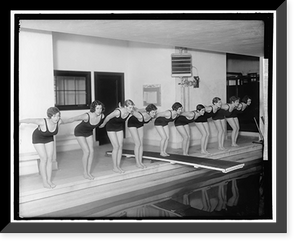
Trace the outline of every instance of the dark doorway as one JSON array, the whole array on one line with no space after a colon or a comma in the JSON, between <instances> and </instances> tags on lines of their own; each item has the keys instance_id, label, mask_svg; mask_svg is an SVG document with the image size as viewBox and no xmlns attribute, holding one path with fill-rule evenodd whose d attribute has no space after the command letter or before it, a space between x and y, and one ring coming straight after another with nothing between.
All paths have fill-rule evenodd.
<instances>
[{"instance_id":1,"label":"dark doorway","mask_svg":"<svg viewBox=\"0 0 300 246\"><path fill-rule=\"evenodd\" d=\"M124 99L124 74L122 73L98 72L94 72L95 94L95 99L101 101L105 106L105 116L111 113L114 109L118 107L119 102L123 103ZM105 128L96 128L96 141L99 141L99 145L105 144L110 142Z\"/></svg>"},{"instance_id":2,"label":"dark doorway","mask_svg":"<svg viewBox=\"0 0 300 246\"><path fill-rule=\"evenodd\" d=\"M227 101L228 103L231 96L237 96L241 99L247 94L252 100L251 105L241 114L239 116L240 131L253 132L258 132L257 128L255 124L254 117L256 118L257 122L260 122L259 117L259 84L260 80L259 67L259 57L246 56L242 55L231 54L227 54ZM228 123L228 129L232 129L231 128Z\"/></svg>"}]
</instances>

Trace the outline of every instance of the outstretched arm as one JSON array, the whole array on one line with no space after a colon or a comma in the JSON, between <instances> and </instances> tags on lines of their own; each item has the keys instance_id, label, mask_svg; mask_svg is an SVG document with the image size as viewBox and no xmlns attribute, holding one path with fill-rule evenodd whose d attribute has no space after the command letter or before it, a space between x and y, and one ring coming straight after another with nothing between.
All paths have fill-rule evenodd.
<instances>
[{"instance_id":1,"label":"outstretched arm","mask_svg":"<svg viewBox=\"0 0 300 246\"><path fill-rule=\"evenodd\" d=\"M143 117L140 110L136 108L135 107L131 114L136 117L139 121L142 121L143 119Z\"/></svg>"},{"instance_id":2,"label":"outstretched arm","mask_svg":"<svg viewBox=\"0 0 300 246\"><path fill-rule=\"evenodd\" d=\"M213 107L211 106L205 106L205 112L210 113L213 109Z\"/></svg>"},{"instance_id":3,"label":"outstretched arm","mask_svg":"<svg viewBox=\"0 0 300 246\"><path fill-rule=\"evenodd\" d=\"M156 117L166 117L170 118L171 116L171 112L169 111L165 111L157 113Z\"/></svg>"},{"instance_id":4,"label":"outstretched arm","mask_svg":"<svg viewBox=\"0 0 300 246\"><path fill-rule=\"evenodd\" d=\"M244 111L250 104L249 105L243 102L241 103L242 107L241 105L241 111Z\"/></svg>"},{"instance_id":5,"label":"outstretched arm","mask_svg":"<svg viewBox=\"0 0 300 246\"><path fill-rule=\"evenodd\" d=\"M88 118L87 114L86 113L84 114L73 117L65 119L61 119L61 124L65 124L75 122L73 121L87 120Z\"/></svg>"},{"instance_id":6,"label":"outstretched arm","mask_svg":"<svg viewBox=\"0 0 300 246\"><path fill-rule=\"evenodd\" d=\"M106 117L103 122L99 127L99 128L103 128L109 120L121 114L120 113L118 110L114 110L113 112L106 116Z\"/></svg>"},{"instance_id":7,"label":"outstretched arm","mask_svg":"<svg viewBox=\"0 0 300 246\"><path fill-rule=\"evenodd\" d=\"M26 118L28 119L23 119L19 121L19 125L22 123L31 124L42 125L44 124L44 120L41 118Z\"/></svg>"},{"instance_id":8,"label":"outstretched arm","mask_svg":"<svg viewBox=\"0 0 300 246\"><path fill-rule=\"evenodd\" d=\"M194 112L190 111L185 111L187 112L182 112L181 115L189 118L190 117L194 117L195 113L194 115Z\"/></svg>"},{"instance_id":9,"label":"outstretched arm","mask_svg":"<svg viewBox=\"0 0 300 246\"><path fill-rule=\"evenodd\" d=\"M221 109L225 109L226 111L229 107L228 104L222 104L220 108Z\"/></svg>"}]
</instances>

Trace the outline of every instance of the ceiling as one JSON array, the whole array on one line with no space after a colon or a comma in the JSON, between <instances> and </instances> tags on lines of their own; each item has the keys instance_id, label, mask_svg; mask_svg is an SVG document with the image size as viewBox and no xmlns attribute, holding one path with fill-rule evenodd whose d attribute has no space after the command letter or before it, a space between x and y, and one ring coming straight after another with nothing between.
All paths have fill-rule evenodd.
<instances>
[{"instance_id":1,"label":"ceiling","mask_svg":"<svg viewBox=\"0 0 300 246\"><path fill-rule=\"evenodd\" d=\"M20 23L21 28L26 28L49 31L98 37L122 40L148 43L187 48L201 50L217 52L239 54L259 57L264 55L264 25L263 21L257 20L21 20Z\"/></svg>"}]
</instances>

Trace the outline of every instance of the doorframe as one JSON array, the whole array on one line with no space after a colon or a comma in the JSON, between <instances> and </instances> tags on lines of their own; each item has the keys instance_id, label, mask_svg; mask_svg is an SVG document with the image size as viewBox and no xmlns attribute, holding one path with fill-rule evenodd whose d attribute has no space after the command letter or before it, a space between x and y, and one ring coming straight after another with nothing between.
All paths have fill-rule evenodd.
<instances>
[{"instance_id":1,"label":"doorframe","mask_svg":"<svg viewBox=\"0 0 300 246\"><path fill-rule=\"evenodd\" d=\"M125 100L125 80L124 82L125 73L123 72L108 72L98 71L94 71L94 79L93 83L94 87L94 97L96 101L97 84L96 86L97 82L97 81L96 77L99 75L114 76L118 76L120 77L121 85L120 91L121 97L121 102L122 104ZM112 112L104 112L105 116L107 116L107 115ZM124 130L124 139L126 136L126 130ZM95 141L97 137L96 138L97 131L95 131Z\"/></svg>"},{"instance_id":2,"label":"doorframe","mask_svg":"<svg viewBox=\"0 0 300 246\"><path fill-rule=\"evenodd\" d=\"M101 72L95 71L94 72L94 97L96 100L96 77L98 74L103 75L120 76L121 80L121 94L122 100L120 101L124 102L125 100L125 88L124 77L124 73L120 72L105 72L99 71Z\"/></svg>"},{"instance_id":3,"label":"doorframe","mask_svg":"<svg viewBox=\"0 0 300 246\"><path fill-rule=\"evenodd\" d=\"M96 99L96 78L97 74L103 75L120 76L121 80L121 88L122 94L121 92L122 101L125 101L125 92L124 88L125 90L124 79L124 73L118 72L102 72L94 71L94 96Z\"/></svg>"}]
</instances>

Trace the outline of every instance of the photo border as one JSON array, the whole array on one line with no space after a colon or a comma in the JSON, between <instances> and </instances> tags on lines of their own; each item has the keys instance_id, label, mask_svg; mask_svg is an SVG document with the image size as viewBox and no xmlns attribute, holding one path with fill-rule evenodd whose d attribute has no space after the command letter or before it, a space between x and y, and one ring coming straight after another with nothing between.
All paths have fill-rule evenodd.
<instances>
[{"instance_id":1,"label":"photo border","mask_svg":"<svg viewBox=\"0 0 300 246\"><path fill-rule=\"evenodd\" d=\"M276 126L273 130L274 133L276 129L276 152L272 150L274 156L276 155L276 207L276 222L269 223L259 222L248 222L238 221L215 223L217 222L176 222L162 221L158 222L128 221L114 221L108 220L101 222L94 221L74 223L72 222L29 222L24 221L20 222L12 222L11 217L7 225L2 229L1 234L14 233L286 233L288 229L287 223L288 218L287 207L287 182L288 172L287 163L288 159L287 150L287 138L288 134L287 127L287 117L283 117L287 111L288 76L287 57L288 52L287 45L288 32L287 28L288 24L288 4L285 0L276 10L276 34L276 110ZM14 119L18 119L17 114ZM11 201L10 198L5 201Z\"/></svg>"}]
</instances>

